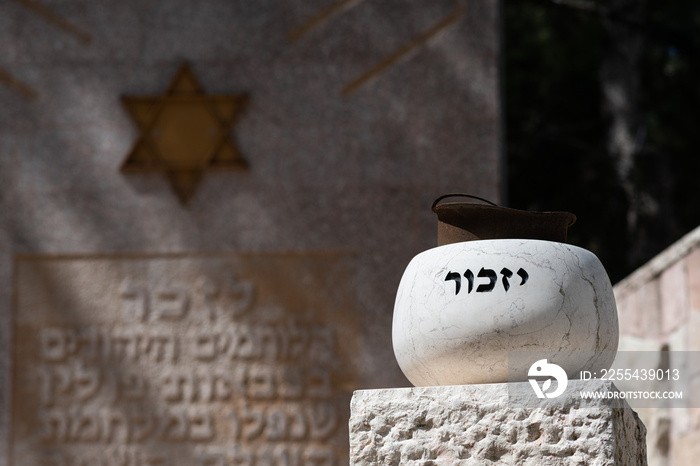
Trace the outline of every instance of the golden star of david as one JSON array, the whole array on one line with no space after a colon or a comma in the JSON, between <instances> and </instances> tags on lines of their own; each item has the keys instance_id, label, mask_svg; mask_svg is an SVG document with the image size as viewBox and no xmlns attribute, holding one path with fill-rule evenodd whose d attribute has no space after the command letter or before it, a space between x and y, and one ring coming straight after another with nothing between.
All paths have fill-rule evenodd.
<instances>
[{"instance_id":1,"label":"golden star of david","mask_svg":"<svg viewBox=\"0 0 700 466\"><path fill-rule=\"evenodd\" d=\"M229 132L248 100L248 95L207 95L189 66L183 63L163 96L123 96L122 101L141 133L121 167L122 172L165 172L173 189L182 203L186 203L193 193L202 175L205 170L226 170L247 168L248 164L238 149Z\"/></svg>"}]
</instances>

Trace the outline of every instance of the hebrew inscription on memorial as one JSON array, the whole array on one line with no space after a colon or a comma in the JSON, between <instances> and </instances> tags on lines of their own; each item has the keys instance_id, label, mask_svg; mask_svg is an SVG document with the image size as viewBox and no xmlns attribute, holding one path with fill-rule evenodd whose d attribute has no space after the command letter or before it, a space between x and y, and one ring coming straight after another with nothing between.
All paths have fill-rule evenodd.
<instances>
[{"instance_id":1,"label":"hebrew inscription on memorial","mask_svg":"<svg viewBox=\"0 0 700 466\"><path fill-rule=\"evenodd\" d=\"M347 424L349 400L355 372L350 359L356 337L351 287L345 254L228 254L221 256L179 256L60 258L22 258L16 262L11 429L11 465L104 466L197 465L205 466L262 465L347 465Z\"/></svg>"},{"instance_id":2,"label":"hebrew inscription on memorial","mask_svg":"<svg viewBox=\"0 0 700 466\"><path fill-rule=\"evenodd\" d=\"M477 273L476 278L481 279L480 283L476 288L476 293L488 292L492 292L496 287L498 279L498 275L495 270L482 267ZM474 288L475 280L475 274L468 268L462 275L458 272L449 271L445 277L445 281L454 281L455 285L455 295L458 295L462 288L462 276L466 278L467 288L467 293L471 293ZM503 288L506 292L510 290L511 286L511 277L513 277L513 272L509 269L505 267L500 270L501 282ZM521 278L517 286L522 286L529 280L529 275L523 268L519 268L516 273Z\"/></svg>"}]
</instances>

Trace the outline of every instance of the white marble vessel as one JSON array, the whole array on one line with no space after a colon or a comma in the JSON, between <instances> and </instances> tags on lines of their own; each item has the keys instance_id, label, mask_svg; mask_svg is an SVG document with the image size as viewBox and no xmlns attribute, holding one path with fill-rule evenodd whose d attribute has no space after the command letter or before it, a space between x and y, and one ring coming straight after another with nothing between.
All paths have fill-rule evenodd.
<instances>
[{"instance_id":1,"label":"white marble vessel","mask_svg":"<svg viewBox=\"0 0 700 466\"><path fill-rule=\"evenodd\" d=\"M598 258L587 250L560 242L525 239L491 239L446 244L420 253L409 263L399 285L394 311L392 336L395 355L404 374L416 386L447 385L517 381L509 373L508 360L510 352L538 351L538 359L545 357L559 365L572 377L584 370L594 372L609 368L615 357L619 335L616 307L609 278ZM528 368L524 368L521 380L526 380Z\"/></svg>"}]
</instances>

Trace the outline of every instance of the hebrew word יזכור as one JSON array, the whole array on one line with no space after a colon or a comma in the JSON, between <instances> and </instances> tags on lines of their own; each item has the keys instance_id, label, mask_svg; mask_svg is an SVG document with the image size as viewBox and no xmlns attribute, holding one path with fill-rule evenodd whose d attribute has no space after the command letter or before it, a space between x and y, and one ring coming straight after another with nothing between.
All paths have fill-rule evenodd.
<instances>
[{"instance_id":1,"label":"hebrew word \u05d9\u05d6\u05db\u05d5\u05e8","mask_svg":"<svg viewBox=\"0 0 700 466\"><path fill-rule=\"evenodd\" d=\"M475 284L475 277L472 270L468 269L462 274L455 272L449 271L445 277L445 281L455 281L455 296L461 291L462 280L462 276L467 279L467 294L472 293ZM482 267L476 276L476 278L484 278L488 280L479 284L476 288L476 292L490 292L495 289L498 279L497 273L492 269L486 269ZM510 291L511 285L510 280L514 273L510 269L503 267L500 272L502 277L501 282L503 287L506 292ZM518 286L522 286L529 280L529 275L523 268L519 268L516 273L521 279Z\"/></svg>"}]
</instances>

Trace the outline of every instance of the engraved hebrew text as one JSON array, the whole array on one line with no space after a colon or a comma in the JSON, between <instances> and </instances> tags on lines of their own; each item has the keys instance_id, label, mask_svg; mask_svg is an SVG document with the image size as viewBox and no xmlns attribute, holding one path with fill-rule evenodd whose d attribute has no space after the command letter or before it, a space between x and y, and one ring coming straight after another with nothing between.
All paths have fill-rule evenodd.
<instances>
[{"instance_id":1,"label":"engraved hebrew text","mask_svg":"<svg viewBox=\"0 0 700 466\"><path fill-rule=\"evenodd\" d=\"M303 286L295 282L295 273L304 274L302 260L286 265L284 258L266 257L268 267L294 272L274 277L241 259L230 264L180 259L159 264L158 260L94 262L42 272L68 282L36 292L36 283L27 281L26 296L20 287L17 353L26 354L12 388L18 404L13 413L14 444L12 465L22 464L26 457L31 464L71 466L96 465L132 466L161 465L347 465L345 446L348 395L339 388L337 379L345 374L343 343L349 341L343 330L348 324L333 324L334 306L311 294L325 291L307 289L317 273L319 283L327 282L316 265L308 272ZM93 294L71 287L71 272L79 285L93 279L98 282ZM280 278L285 279L287 289L279 289Z\"/></svg>"},{"instance_id":2,"label":"engraved hebrew text","mask_svg":"<svg viewBox=\"0 0 700 466\"><path fill-rule=\"evenodd\" d=\"M482 267L476 275L476 279L480 279L476 288L476 293L491 292L496 288L498 280L498 275L495 270ZM444 281L448 282L452 280L455 284L455 295L459 294L462 288L462 276L467 279L467 294L471 293L474 287L475 281L475 275L469 268L462 274L458 272L448 271L445 277ZM499 273L501 277L501 284L505 293L511 289L511 280L513 273L510 269L503 267ZM529 280L529 275L523 268L519 268L516 273L520 277L520 281L517 286L523 286Z\"/></svg>"}]
</instances>

